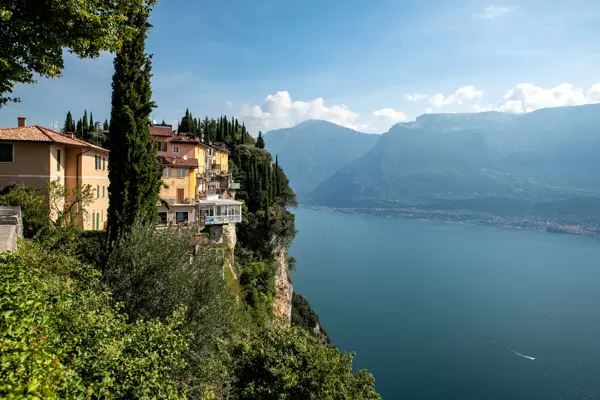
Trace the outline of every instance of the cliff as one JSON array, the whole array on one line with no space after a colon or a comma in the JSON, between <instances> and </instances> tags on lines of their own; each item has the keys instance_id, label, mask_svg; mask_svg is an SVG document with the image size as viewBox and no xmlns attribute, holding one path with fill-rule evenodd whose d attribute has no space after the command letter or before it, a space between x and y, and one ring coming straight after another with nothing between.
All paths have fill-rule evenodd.
<instances>
[{"instance_id":1,"label":"cliff","mask_svg":"<svg viewBox=\"0 0 600 400\"><path fill-rule=\"evenodd\" d=\"M276 295L273 307L273 312L276 318L282 321L284 325L288 326L291 324L292 308L293 287L289 269L287 253L287 249L285 245L282 245L275 249L275 261L276 265L275 284Z\"/></svg>"}]
</instances>

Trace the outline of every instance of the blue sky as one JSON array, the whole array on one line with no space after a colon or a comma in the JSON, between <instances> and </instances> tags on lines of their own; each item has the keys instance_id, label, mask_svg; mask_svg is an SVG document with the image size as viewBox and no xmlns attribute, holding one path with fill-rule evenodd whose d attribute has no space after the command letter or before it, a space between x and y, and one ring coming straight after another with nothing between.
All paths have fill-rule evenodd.
<instances>
[{"instance_id":1,"label":"blue sky","mask_svg":"<svg viewBox=\"0 0 600 400\"><path fill-rule=\"evenodd\" d=\"M172 121L181 117L188 107L197 116L237 115L255 132L290 126L309 118L318 118L370 132L384 132L396 121L411 120L426 112L472 112L488 110L527 112L542 107L600 102L600 0L516 0L512 1L446 0L403 1L399 0L302 0L210 1L183 0L160 0L152 15L153 27L146 47L153 56L153 96L159 107L153 112L154 119ZM0 126L14 126L18 115L28 116L28 122L49 126L54 119L61 125L68 109L79 117L85 109L93 111L96 120L109 117L113 57L109 53L96 60L79 60L67 54L65 71L60 79L40 80L38 84L18 87L15 92L23 101L0 109Z\"/></svg>"}]
</instances>

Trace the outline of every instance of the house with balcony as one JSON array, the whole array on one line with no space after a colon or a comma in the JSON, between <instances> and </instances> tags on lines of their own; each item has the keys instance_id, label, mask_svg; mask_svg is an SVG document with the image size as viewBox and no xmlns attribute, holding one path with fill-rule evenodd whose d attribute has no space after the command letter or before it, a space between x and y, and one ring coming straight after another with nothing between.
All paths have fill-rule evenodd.
<instances>
[{"instance_id":1,"label":"house with balcony","mask_svg":"<svg viewBox=\"0 0 600 400\"><path fill-rule=\"evenodd\" d=\"M76 216L75 225L84 230L103 230L106 226L108 203L108 150L76 138L74 133L61 133L38 125L28 126L26 118L18 117L18 127L0 128L0 188L16 184L38 188L43 195L47 196L47 186L49 181L57 181L69 190L80 185L90 185L94 195L92 202Z\"/></svg>"},{"instance_id":2,"label":"house with balcony","mask_svg":"<svg viewBox=\"0 0 600 400\"><path fill-rule=\"evenodd\" d=\"M153 140L157 143L159 163L163 169L163 187L160 194L161 201L158 207L161 224L187 224L196 223L202 226L209 225L221 225L241 222L242 203L234 200L235 194L234 190L240 187L232 181L228 163L229 151L225 146L218 146L211 143L203 143L198 139L174 133L171 126L166 125L154 125L151 129Z\"/></svg>"}]
</instances>

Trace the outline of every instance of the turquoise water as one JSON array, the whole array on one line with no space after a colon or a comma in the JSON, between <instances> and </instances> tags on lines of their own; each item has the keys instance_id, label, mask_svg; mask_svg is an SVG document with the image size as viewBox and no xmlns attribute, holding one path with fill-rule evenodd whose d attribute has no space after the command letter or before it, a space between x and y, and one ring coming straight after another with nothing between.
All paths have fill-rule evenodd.
<instances>
[{"instance_id":1,"label":"turquoise water","mask_svg":"<svg viewBox=\"0 0 600 400\"><path fill-rule=\"evenodd\" d=\"M375 376L377 389L385 399L461 400L510 399L600 399L600 240L531 230L511 229L343 214L300 207L295 212L298 235L290 251L297 259L297 269L293 276L295 291L308 297L335 345L346 351L357 351L355 367L369 369ZM533 361L508 351L504 346L537 359Z\"/></svg>"}]
</instances>

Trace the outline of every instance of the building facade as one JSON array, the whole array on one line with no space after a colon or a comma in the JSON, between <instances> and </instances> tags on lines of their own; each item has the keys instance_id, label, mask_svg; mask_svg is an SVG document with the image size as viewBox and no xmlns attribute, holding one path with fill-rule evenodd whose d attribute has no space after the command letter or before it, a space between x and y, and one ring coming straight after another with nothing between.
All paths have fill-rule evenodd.
<instances>
[{"instance_id":1,"label":"building facade","mask_svg":"<svg viewBox=\"0 0 600 400\"><path fill-rule=\"evenodd\" d=\"M94 195L91 203L76 216L76 226L85 230L98 230L105 229L108 206L108 150L77 139L73 133L64 134L41 126L27 126L26 119L20 116L17 127L9 128L0 128L0 188L16 184L38 188L43 195L48 196L47 188L50 181L56 181L62 186L68 189L73 189L79 185L90 185Z\"/></svg>"}]
</instances>

